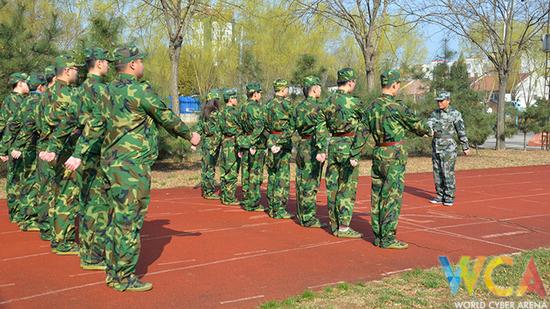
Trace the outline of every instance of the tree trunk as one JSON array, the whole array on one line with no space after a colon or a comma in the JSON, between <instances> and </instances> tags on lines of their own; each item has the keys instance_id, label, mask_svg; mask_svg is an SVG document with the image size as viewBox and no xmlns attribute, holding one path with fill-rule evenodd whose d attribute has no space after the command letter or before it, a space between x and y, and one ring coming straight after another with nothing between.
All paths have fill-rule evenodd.
<instances>
[{"instance_id":1,"label":"tree trunk","mask_svg":"<svg viewBox=\"0 0 550 309\"><path fill-rule=\"evenodd\" d=\"M180 114L179 104L178 83L179 69L180 53L181 47L177 47L172 45L169 48L169 53L171 64L170 92L172 105L172 111L179 116Z\"/></svg>"},{"instance_id":2,"label":"tree trunk","mask_svg":"<svg viewBox=\"0 0 550 309\"><path fill-rule=\"evenodd\" d=\"M496 150L503 150L506 148L505 143L505 98L506 90L508 75L507 73L499 73L499 95L497 109L497 119L496 146Z\"/></svg>"},{"instance_id":3,"label":"tree trunk","mask_svg":"<svg viewBox=\"0 0 550 309\"><path fill-rule=\"evenodd\" d=\"M526 138L527 132L524 132L524 139L523 146L523 150L526 151L527 141L526 143Z\"/></svg>"}]
</instances>

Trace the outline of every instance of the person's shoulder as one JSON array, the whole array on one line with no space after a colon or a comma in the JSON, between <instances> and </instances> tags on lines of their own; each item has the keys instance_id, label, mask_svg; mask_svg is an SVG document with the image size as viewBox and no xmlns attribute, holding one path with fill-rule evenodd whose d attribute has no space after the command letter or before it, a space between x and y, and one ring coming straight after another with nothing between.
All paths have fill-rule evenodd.
<instances>
[{"instance_id":1,"label":"person's shoulder","mask_svg":"<svg viewBox=\"0 0 550 309\"><path fill-rule=\"evenodd\" d=\"M454 117L461 117L461 112L459 110L452 106L449 106L449 113Z\"/></svg>"}]
</instances>

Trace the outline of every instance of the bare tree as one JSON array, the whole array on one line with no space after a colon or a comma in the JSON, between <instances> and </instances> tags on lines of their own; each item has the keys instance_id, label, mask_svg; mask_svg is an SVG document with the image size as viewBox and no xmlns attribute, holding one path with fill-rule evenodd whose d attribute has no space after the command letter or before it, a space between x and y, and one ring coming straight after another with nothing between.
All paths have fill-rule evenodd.
<instances>
[{"instance_id":1,"label":"bare tree","mask_svg":"<svg viewBox=\"0 0 550 309\"><path fill-rule=\"evenodd\" d=\"M178 78L181 49L183 41L183 37L194 15L209 6L198 0L141 0L145 3L162 14L163 18L163 22L167 31L169 42L169 55L171 63L170 93L172 98L172 110L179 115L178 84Z\"/></svg>"},{"instance_id":2,"label":"bare tree","mask_svg":"<svg viewBox=\"0 0 550 309\"><path fill-rule=\"evenodd\" d=\"M431 23L439 25L469 42L489 59L498 75L499 89L499 95L497 111L497 137L496 150L505 149L505 102L506 86L513 68L514 61L518 60L544 26L545 17L549 14L548 0L531 0L527 1L505 0L424 0L401 6L407 13Z\"/></svg>"},{"instance_id":3,"label":"bare tree","mask_svg":"<svg viewBox=\"0 0 550 309\"><path fill-rule=\"evenodd\" d=\"M365 74L367 82L367 88L370 90L375 88L375 62L377 54L377 44L381 29L386 26L385 21L391 0L356 0L352 1L340 0L292 0L293 7L300 17L315 14L322 16L348 31L352 34L362 53L365 69Z\"/></svg>"}]
</instances>

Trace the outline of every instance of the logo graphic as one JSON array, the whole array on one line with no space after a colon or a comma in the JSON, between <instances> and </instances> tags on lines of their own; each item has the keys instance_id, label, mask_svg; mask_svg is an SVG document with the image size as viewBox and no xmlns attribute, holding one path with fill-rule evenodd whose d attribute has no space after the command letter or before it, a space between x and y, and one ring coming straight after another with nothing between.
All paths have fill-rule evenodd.
<instances>
[{"instance_id":1,"label":"logo graphic","mask_svg":"<svg viewBox=\"0 0 550 309\"><path fill-rule=\"evenodd\" d=\"M493 258L489 258L485 256L479 256L473 261L473 265L470 268L470 256L462 256L457 265L453 268L447 256L440 256L439 260L449 284L452 296L458 292L462 281L469 295L472 296L481 275L488 290L496 296L502 297L506 297L514 295L514 287L510 286L506 287L496 285L493 280L492 275L495 269L501 266L513 266L513 259L508 256L498 256ZM515 290L515 295L519 297L523 296L526 292L533 292L537 294L542 298L547 296L544 286L532 257L531 257L524 272L523 276ZM482 277L482 272L487 260L487 264Z\"/></svg>"}]
</instances>

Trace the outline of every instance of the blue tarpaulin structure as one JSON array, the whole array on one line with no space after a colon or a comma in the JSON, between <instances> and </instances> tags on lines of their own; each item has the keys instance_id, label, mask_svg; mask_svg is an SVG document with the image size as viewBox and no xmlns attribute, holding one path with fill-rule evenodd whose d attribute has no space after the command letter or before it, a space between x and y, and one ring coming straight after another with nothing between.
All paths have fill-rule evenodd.
<instances>
[{"instance_id":1,"label":"blue tarpaulin structure","mask_svg":"<svg viewBox=\"0 0 550 309\"><path fill-rule=\"evenodd\" d=\"M180 114L189 114L198 113L200 110L200 102L197 98L189 96L180 96L179 99L179 104ZM172 108L171 97L168 97L169 103L169 107Z\"/></svg>"}]
</instances>

